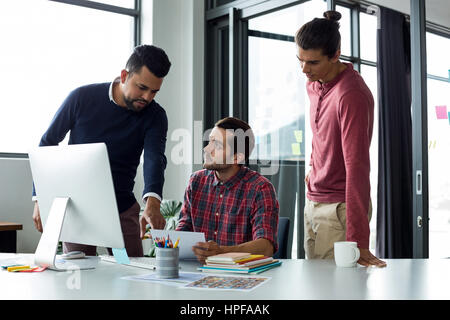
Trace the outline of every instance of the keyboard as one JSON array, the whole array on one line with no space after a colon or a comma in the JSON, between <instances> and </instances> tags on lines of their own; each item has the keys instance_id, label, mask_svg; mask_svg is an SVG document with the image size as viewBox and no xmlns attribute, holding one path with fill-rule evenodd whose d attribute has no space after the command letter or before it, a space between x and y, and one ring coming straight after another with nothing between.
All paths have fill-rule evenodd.
<instances>
[{"instance_id":1,"label":"keyboard","mask_svg":"<svg viewBox=\"0 0 450 320\"><path fill-rule=\"evenodd\" d=\"M127 264L128 266L142 268L152 270L156 269L156 267L155 262L156 264L155 258L143 257L129 257L130 263L131 264ZM106 255L101 255L101 260L107 262L116 263L116 260L114 256Z\"/></svg>"}]
</instances>

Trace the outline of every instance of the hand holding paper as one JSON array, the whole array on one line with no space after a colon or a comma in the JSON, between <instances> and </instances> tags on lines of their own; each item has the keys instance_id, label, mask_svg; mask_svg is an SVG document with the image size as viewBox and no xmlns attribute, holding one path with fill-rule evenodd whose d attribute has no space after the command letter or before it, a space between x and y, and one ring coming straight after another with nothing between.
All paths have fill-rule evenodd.
<instances>
[{"instance_id":1,"label":"hand holding paper","mask_svg":"<svg viewBox=\"0 0 450 320\"><path fill-rule=\"evenodd\" d=\"M222 251L218 244L216 242L209 240L211 241L206 242L202 242L196 243L196 244L192 249L197 258L198 262L205 263L206 258L210 256L215 255L222 253Z\"/></svg>"}]
</instances>

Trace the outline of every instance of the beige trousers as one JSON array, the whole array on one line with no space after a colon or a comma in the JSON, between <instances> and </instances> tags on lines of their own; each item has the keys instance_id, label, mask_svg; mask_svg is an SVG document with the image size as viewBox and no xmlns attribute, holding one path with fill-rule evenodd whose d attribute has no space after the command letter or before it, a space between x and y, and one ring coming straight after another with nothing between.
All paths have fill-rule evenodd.
<instances>
[{"instance_id":1,"label":"beige trousers","mask_svg":"<svg viewBox=\"0 0 450 320\"><path fill-rule=\"evenodd\" d=\"M342 241L346 241L346 202L336 203L319 203L306 199L306 203L304 213L304 248L307 259L334 259L334 242ZM370 221L372 213L372 205L370 200L369 205L368 220Z\"/></svg>"}]
</instances>

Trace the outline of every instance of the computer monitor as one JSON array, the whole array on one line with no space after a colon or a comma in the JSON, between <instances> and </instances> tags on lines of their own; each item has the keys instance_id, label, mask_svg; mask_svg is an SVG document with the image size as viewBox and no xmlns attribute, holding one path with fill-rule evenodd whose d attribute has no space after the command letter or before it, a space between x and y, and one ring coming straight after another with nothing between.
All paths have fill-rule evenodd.
<instances>
[{"instance_id":1,"label":"computer monitor","mask_svg":"<svg viewBox=\"0 0 450 320\"><path fill-rule=\"evenodd\" d=\"M64 269L64 267L58 266L55 260L58 243L60 241L122 249L124 245L120 222L106 145L101 143L36 147L29 152L30 165L43 227L43 233L35 253L35 264L56 269ZM93 267L88 262L88 266Z\"/></svg>"}]
</instances>

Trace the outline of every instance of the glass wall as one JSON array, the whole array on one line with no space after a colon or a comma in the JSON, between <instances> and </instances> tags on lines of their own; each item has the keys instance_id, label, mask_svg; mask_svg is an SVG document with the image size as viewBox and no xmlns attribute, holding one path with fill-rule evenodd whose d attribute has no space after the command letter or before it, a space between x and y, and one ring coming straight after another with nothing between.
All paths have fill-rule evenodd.
<instances>
[{"instance_id":1,"label":"glass wall","mask_svg":"<svg viewBox=\"0 0 450 320\"><path fill-rule=\"evenodd\" d=\"M27 153L30 147L36 147L56 111L69 92L79 86L91 83L111 81L120 74L134 46L134 17L50 1L38 0L23 0L19 1L2 1L0 12L0 40L2 47L0 66L2 73L0 84L3 94L0 112L0 153Z\"/></svg>"},{"instance_id":2,"label":"glass wall","mask_svg":"<svg viewBox=\"0 0 450 320\"><path fill-rule=\"evenodd\" d=\"M309 100L306 93L306 79L301 72L297 58L294 36L300 26L316 17L322 17L323 12L327 10L326 2L313 0L249 20L249 104L248 111L250 124L255 131L258 146L252 156L255 159L287 160L304 161L307 174L311 147L311 132L309 126ZM347 62L354 61L355 69L360 69L362 75L373 95L377 102L376 36L377 20L376 16L360 12L360 34L366 35L361 38L359 50L361 60L352 56L352 52L358 52L352 46L352 35L351 31L352 19L351 8L338 5L335 9L342 14L340 24L342 61ZM376 228L378 169L378 109L376 103L373 136L370 150L371 166L371 193L373 212L370 226L371 232L370 249L374 251L376 244ZM292 257L295 258L297 232L294 231Z\"/></svg>"},{"instance_id":3,"label":"glass wall","mask_svg":"<svg viewBox=\"0 0 450 320\"><path fill-rule=\"evenodd\" d=\"M376 62L377 60L377 41L376 43L377 35L377 16L361 12L360 15L360 51L361 59L369 61Z\"/></svg>"},{"instance_id":4,"label":"glass wall","mask_svg":"<svg viewBox=\"0 0 450 320\"><path fill-rule=\"evenodd\" d=\"M377 198L378 194L377 190L378 186L378 122L378 115L377 82L377 71L376 67L361 64L361 75L371 91L374 98L374 118L372 139L370 149L370 177L372 209L372 217L370 221L370 248L374 253L376 248L377 204Z\"/></svg>"},{"instance_id":5,"label":"glass wall","mask_svg":"<svg viewBox=\"0 0 450 320\"><path fill-rule=\"evenodd\" d=\"M306 137L309 130L306 112L309 105L309 100L306 93L306 79L302 73L298 62L294 37L297 30L305 23L316 17L321 17L326 8L326 2L319 0L313 0L252 19L248 23L249 34L248 43L248 115L249 123L255 132L256 140L256 152L253 152L252 159L278 161L280 165L276 173L269 178L276 187L280 204L280 215L289 217L291 225L291 231L292 247L289 256L293 258L300 258L304 256L302 247L303 239L303 219L299 215L303 213L304 193L305 156L310 146L306 144Z\"/></svg>"},{"instance_id":6,"label":"glass wall","mask_svg":"<svg viewBox=\"0 0 450 320\"><path fill-rule=\"evenodd\" d=\"M339 22L340 23L341 45L341 55L347 56L351 56L351 13L349 8L344 7L340 6L336 6L336 11L340 12L342 16Z\"/></svg>"},{"instance_id":7,"label":"glass wall","mask_svg":"<svg viewBox=\"0 0 450 320\"><path fill-rule=\"evenodd\" d=\"M294 36L300 26L316 17L322 17L323 12L327 10L327 2L322 0L310 0L296 5L277 10L272 3L253 1L235 1L236 8L241 9L243 13L244 38L249 42L242 45L245 59L249 63L241 65L244 76L248 70L248 93L248 107L244 104L242 115L247 118L255 133L258 146L252 156L252 160L274 160L280 162L280 169L277 176L273 178L279 195L288 197L288 202L295 198L295 219L302 216L303 210L301 202L304 198L304 182L298 181L302 170L308 171L309 160L311 149L311 132L309 128L309 100L306 93L306 80L301 71L296 55ZM336 10L343 14L340 21L341 43L341 61L353 63L355 69L359 71L372 93L375 102L373 135L370 150L371 171L370 177L373 212L370 227L371 233L370 248L374 253L376 245L378 169L378 136L377 49L377 13L369 14L368 10L346 1L337 1ZM435 46L441 49L433 49L428 60L449 61L446 55L449 42L441 43ZM429 62L428 73L434 74L430 81L437 81L436 76L447 79L449 66L435 66ZM294 232L292 258L296 257L295 245L302 246L301 235L302 230L297 228ZM212 13L208 21L212 26L219 21L225 21L226 11L219 19L217 10ZM290 207L280 213L283 217L292 215ZM211 66L220 72L220 64ZM442 102L437 101L433 104L448 104L447 100ZM300 170L294 167L301 163L304 167ZM442 88L437 89L441 94L448 91ZM213 40L220 44L220 37ZM258 10L270 12L261 14ZM295 234L298 230L299 236L297 240ZM226 51L218 49L218 54ZM430 90L435 85L430 82ZM297 221L291 221L297 227ZM447 87L449 81L444 81ZM221 86L226 89L226 84ZM438 95L432 94L437 99Z\"/></svg>"},{"instance_id":8,"label":"glass wall","mask_svg":"<svg viewBox=\"0 0 450 320\"><path fill-rule=\"evenodd\" d=\"M450 94L450 79L449 75L450 67L450 60L447 55L450 49L450 39L427 32L426 38L427 44L427 69L428 79L427 83L428 107L428 164L429 186L429 258L450 258L450 172L449 168L450 160Z\"/></svg>"},{"instance_id":9,"label":"glass wall","mask_svg":"<svg viewBox=\"0 0 450 320\"><path fill-rule=\"evenodd\" d=\"M360 36L360 48L361 60L360 73L365 81L373 96L374 100L374 118L372 139L370 149L370 180L371 190L372 212L372 217L370 221L370 242L369 247L374 254L376 246L377 223L378 171L378 133L378 125L379 121L378 118L379 110L378 112L377 71L376 65L377 57L377 46L376 42L377 36L377 17L366 13L360 12L360 34L365 36Z\"/></svg>"},{"instance_id":10,"label":"glass wall","mask_svg":"<svg viewBox=\"0 0 450 320\"><path fill-rule=\"evenodd\" d=\"M295 44L291 42L253 37L249 37L249 95L249 122L256 135L256 147L252 157L260 159L293 160L304 160L305 148L303 139L305 123L305 106L307 102L305 87L305 80L299 73L298 62L295 58Z\"/></svg>"},{"instance_id":11,"label":"glass wall","mask_svg":"<svg viewBox=\"0 0 450 320\"><path fill-rule=\"evenodd\" d=\"M326 9L326 3L319 0L308 2L249 20L249 90L248 94L249 100L248 112L249 116L249 122L255 133L257 147L252 157L257 159L272 160L305 160L305 111L309 103L306 93L306 79L301 73L296 54L296 49L294 38L296 31L305 23L316 17L320 17ZM252 31L259 31L258 36L252 36Z\"/></svg>"}]
</instances>

